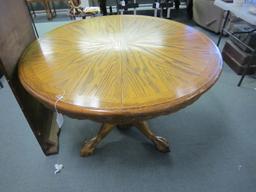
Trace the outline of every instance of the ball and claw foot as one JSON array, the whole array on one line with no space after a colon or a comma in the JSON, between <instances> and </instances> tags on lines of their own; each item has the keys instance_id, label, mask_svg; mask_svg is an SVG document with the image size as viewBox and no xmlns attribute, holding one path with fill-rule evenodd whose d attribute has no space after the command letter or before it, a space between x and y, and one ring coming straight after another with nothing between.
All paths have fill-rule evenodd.
<instances>
[{"instance_id":1,"label":"ball and claw foot","mask_svg":"<svg viewBox=\"0 0 256 192\"><path fill-rule=\"evenodd\" d=\"M146 137L153 142L157 150L164 153L170 152L169 144L167 140L165 138L158 136L155 135L150 129L146 121L141 121L134 124Z\"/></svg>"},{"instance_id":2,"label":"ball and claw foot","mask_svg":"<svg viewBox=\"0 0 256 192\"><path fill-rule=\"evenodd\" d=\"M84 146L81 148L80 152L80 156L83 157L89 156L93 154L96 148L97 144L99 144L106 135L111 132L111 131L115 125L113 124L106 123L102 124L101 128L95 137L85 142Z\"/></svg>"},{"instance_id":3,"label":"ball and claw foot","mask_svg":"<svg viewBox=\"0 0 256 192\"><path fill-rule=\"evenodd\" d=\"M155 135L150 129L148 125L145 121L141 121L133 124L129 124L119 125L118 126L115 124L104 123L99 131L96 136L89 140L85 142L85 143L81 149L80 151L80 155L81 157L85 157L89 156L93 154L96 148L97 144L99 144L104 137L109 133L110 133L113 128L113 127L117 126L119 129L123 129L123 130L127 129L132 126L134 126L138 128L147 138L153 142L157 150L164 153L170 152L169 144L167 140L165 138L158 136Z\"/></svg>"},{"instance_id":4,"label":"ball and claw foot","mask_svg":"<svg viewBox=\"0 0 256 192\"><path fill-rule=\"evenodd\" d=\"M81 149L80 152L80 156L82 157L86 157L92 155L94 152L96 147L95 138L92 139L88 141L85 141L85 143Z\"/></svg>"},{"instance_id":5,"label":"ball and claw foot","mask_svg":"<svg viewBox=\"0 0 256 192\"><path fill-rule=\"evenodd\" d=\"M157 150L163 153L171 152L170 151L170 149L168 141L164 138L159 136L155 136L157 137L153 140L153 144L154 143Z\"/></svg>"}]
</instances>

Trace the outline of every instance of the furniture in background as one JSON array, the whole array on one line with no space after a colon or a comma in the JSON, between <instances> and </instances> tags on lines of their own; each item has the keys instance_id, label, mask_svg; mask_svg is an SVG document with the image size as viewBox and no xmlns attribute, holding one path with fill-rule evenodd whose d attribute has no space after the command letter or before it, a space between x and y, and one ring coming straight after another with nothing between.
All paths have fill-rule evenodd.
<instances>
[{"instance_id":1,"label":"furniture in background","mask_svg":"<svg viewBox=\"0 0 256 192\"><path fill-rule=\"evenodd\" d=\"M33 3L39 3L43 5L46 12L47 16L49 20L56 16L56 12L55 3L53 2L57 1L59 2L62 1L67 7L68 5L69 10L70 10L68 14L69 15L71 19L75 19L78 17L80 17L84 19L88 16L92 17L99 13L99 9L95 7L96 8L84 8L80 6L80 0L26 0L28 3L28 7L30 11L31 9L31 13L33 17L36 17L36 12L34 8Z\"/></svg>"},{"instance_id":2,"label":"furniture in background","mask_svg":"<svg viewBox=\"0 0 256 192\"><path fill-rule=\"evenodd\" d=\"M173 0L156 0L153 4L154 11L154 15L156 18L158 14L157 13L159 9L160 11L160 16L161 18L163 17L163 13L165 9L166 11L166 18L170 18L170 15L171 9L173 6Z\"/></svg>"},{"instance_id":3,"label":"furniture in background","mask_svg":"<svg viewBox=\"0 0 256 192\"><path fill-rule=\"evenodd\" d=\"M246 75L253 74L256 72L256 65L255 63L256 59L255 55L254 57L249 53L242 50L235 44L232 41L228 40L226 42L222 51L223 60L227 63L230 67L234 71L239 75L241 75L245 72ZM249 63L250 67L249 66L247 70L247 66ZM245 71L246 69L246 73Z\"/></svg>"},{"instance_id":4,"label":"furniture in background","mask_svg":"<svg viewBox=\"0 0 256 192\"><path fill-rule=\"evenodd\" d=\"M141 7L146 4L148 5L151 4L154 9L154 15L157 16L157 13L160 9L160 17L163 17L163 10L166 10L167 14L166 18L170 18L170 11L174 4L176 9L179 9L180 4L180 0L106 0L100 0L99 3L94 0L91 0L90 2L93 6L97 6L102 4L106 13L102 15L106 15L107 13L107 7L108 7L110 15L114 14L113 13L113 11L112 7L116 7L117 11L117 14L125 14L130 11L133 11L133 14L136 15L137 13L137 8L140 7ZM159 4L159 5L156 4L160 3Z\"/></svg>"},{"instance_id":5,"label":"furniture in background","mask_svg":"<svg viewBox=\"0 0 256 192\"><path fill-rule=\"evenodd\" d=\"M256 49L256 31L255 27L251 26L247 23L243 22L245 23L240 22L233 25L229 32L232 34L226 42L222 51L222 55L224 60L238 75L242 75L244 71L246 68L248 62L251 62L250 67L246 70L246 74L252 74L256 72L256 56L253 57L255 58L251 58L252 56L250 49L246 47L249 46L254 49ZM239 43L243 41L243 44ZM248 45L246 46L242 45L244 44Z\"/></svg>"},{"instance_id":6,"label":"furniture in background","mask_svg":"<svg viewBox=\"0 0 256 192\"><path fill-rule=\"evenodd\" d=\"M175 9L179 9L180 5L180 0L174 0Z\"/></svg>"},{"instance_id":7,"label":"furniture in background","mask_svg":"<svg viewBox=\"0 0 256 192\"><path fill-rule=\"evenodd\" d=\"M233 50L233 52L238 54L242 57L244 61L241 63L245 62L245 65L242 66L243 72L242 71L242 76L238 82L238 86L240 86L241 85L246 74L249 73L248 70L252 70L250 68L253 63L255 63L256 54L256 50L255 48L248 45L235 36L236 32L231 32L225 29L228 20L231 13L245 21L256 28L256 19L255 15L252 15L249 11L250 4L244 4L244 5L240 7L231 3L227 3L221 0L215 0L214 4L218 7L226 11L226 15L220 34L217 44L219 46L220 43L224 32L226 33L234 39L248 50L249 50L248 56L244 55L241 51L239 54L238 49L233 48L235 47L229 42L228 43L226 49L229 48L229 50ZM231 59L227 59L227 54L225 49L224 51L225 57L228 63ZM247 31L250 33L252 30ZM232 57L232 54L228 56ZM233 60L235 60L234 57Z\"/></svg>"},{"instance_id":8,"label":"furniture in background","mask_svg":"<svg viewBox=\"0 0 256 192\"><path fill-rule=\"evenodd\" d=\"M186 6L187 14L189 19L193 19L193 0L187 0L186 2Z\"/></svg>"},{"instance_id":9,"label":"furniture in background","mask_svg":"<svg viewBox=\"0 0 256 192\"><path fill-rule=\"evenodd\" d=\"M36 15L33 5L33 3L38 3L42 4L46 12L47 16L47 17L49 20L56 16L56 11L53 0L25 0L28 2L29 6L30 10L31 8L32 14L35 18L36 16Z\"/></svg>"},{"instance_id":10,"label":"furniture in background","mask_svg":"<svg viewBox=\"0 0 256 192\"><path fill-rule=\"evenodd\" d=\"M174 5L173 0L155 0L153 3L153 0L147 3L153 4L152 5L152 6L154 9L154 16L157 17L158 15L158 11L160 11L160 17L163 17L163 12L166 11L166 18L170 18L170 15L171 9L173 6ZM139 7L141 2L136 0L117 0L117 13L122 15L130 9L134 10L133 11L133 14L136 15L137 8ZM178 8L179 6L179 1L176 1L177 5ZM143 1L143 3L146 3L148 1ZM111 12L112 14L112 11Z\"/></svg>"},{"instance_id":11,"label":"furniture in background","mask_svg":"<svg viewBox=\"0 0 256 192\"><path fill-rule=\"evenodd\" d=\"M128 11L128 9L132 9L133 10L133 14L136 15L136 9L137 7L138 9L139 5L136 0L117 0L116 3L117 3L116 8L117 6L117 14L119 14L123 15L125 11Z\"/></svg>"},{"instance_id":12,"label":"furniture in background","mask_svg":"<svg viewBox=\"0 0 256 192\"><path fill-rule=\"evenodd\" d=\"M4 74L10 87L16 98L30 126L42 149L47 155L59 152L58 151L58 133L59 129L56 124L54 117L54 112L53 112L46 108L35 99L31 95L27 93L21 85L18 76L18 66L17 68L18 61L24 50L29 44L36 40L36 38L33 30L31 18L28 10L26 7L25 1L9 0L0 0L0 3L5 5L0 7L0 25L6 27L0 27L0 69ZM14 10L16 11L9 11Z\"/></svg>"},{"instance_id":13,"label":"furniture in background","mask_svg":"<svg viewBox=\"0 0 256 192\"><path fill-rule=\"evenodd\" d=\"M27 9L29 12L30 17L31 17L32 26L36 36L36 38L39 38L39 34L36 27L33 16L33 14L32 16L33 12L31 13L30 9L31 11L30 4L28 3L29 2L25 0L25 2Z\"/></svg>"},{"instance_id":14,"label":"furniture in background","mask_svg":"<svg viewBox=\"0 0 256 192\"><path fill-rule=\"evenodd\" d=\"M107 7L109 10L109 14L112 15L113 13L113 7L116 7L116 10L117 14L123 14L129 10L127 9L136 8L137 0L135 0L135 2L132 0L125 0L125 3L124 3L119 0L89 0L89 4L92 6L100 6L101 13L104 15L108 15ZM136 10L134 10L134 11L136 15ZM130 5L127 5L128 4Z\"/></svg>"},{"instance_id":15,"label":"furniture in background","mask_svg":"<svg viewBox=\"0 0 256 192\"><path fill-rule=\"evenodd\" d=\"M240 18L250 24L256 26L256 19L255 15L250 14L249 11L249 4L247 4L241 7L239 7L231 3L227 3L221 0L215 0L214 3L214 5L222 9L227 12L226 13L225 20L222 26L221 31L217 45L218 43L218 46L220 42L228 20L231 12L232 13L235 15L235 16ZM227 30L226 32L228 32Z\"/></svg>"},{"instance_id":16,"label":"furniture in background","mask_svg":"<svg viewBox=\"0 0 256 192\"><path fill-rule=\"evenodd\" d=\"M72 118L83 119L88 119L102 123L102 127L95 137L86 141L80 152L81 156L87 156L93 153L98 143L116 126L123 129L133 126L137 127L145 136L155 144L156 149L162 152L169 152L169 145L167 140L154 134L145 121L157 116L169 114L187 106L194 102L216 82L219 77L222 67L222 58L216 45L205 35L191 27L169 20L153 17L128 15L119 15L117 16L97 17L93 19L76 22L63 26L32 43L26 50L19 62L19 78L24 88L39 101L50 109L66 115Z\"/></svg>"},{"instance_id":17,"label":"furniture in background","mask_svg":"<svg viewBox=\"0 0 256 192\"><path fill-rule=\"evenodd\" d=\"M193 20L199 25L203 27L216 33L219 33L223 22L224 12L221 8L215 6L214 4L214 0L192 0L193 2L192 4L191 2L187 5L192 6L193 12ZM191 10L188 10L189 14L191 14Z\"/></svg>"},{"instance_id":18,"label":"furniture in background","mask_svg":"<svg viewBox=\"0 0 256 192\"><path fill-rule=\"evenodd\" d=\"M100 13L100 8L98 7L81 7L80 4L78 5L75 4L73 0L68 0L69 12L69 16L71 19L72 21L72 19L76 20L77 17L79 17L83 19L86 19L86 17L93 17Z\"/></svg>"}]
</instances>

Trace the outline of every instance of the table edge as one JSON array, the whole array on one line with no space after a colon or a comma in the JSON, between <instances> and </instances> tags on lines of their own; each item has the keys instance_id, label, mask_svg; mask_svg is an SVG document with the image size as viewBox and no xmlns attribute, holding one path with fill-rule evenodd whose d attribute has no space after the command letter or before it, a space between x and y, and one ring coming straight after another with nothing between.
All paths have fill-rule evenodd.
<instances>
[{"instance_id":1,"label":"table edge","mask_svg":"<svg viewBox=\"0 0 256 192\"><path fill-rule=\"evenodd\" d=\"M56 103L57 97L56 100L52 100L38 93L31 87L25 82L23 75L19 66L18 73L19 79L21 83L25 90L48 108L52 110L57 110L62 113L68 116L75 118L82 119L87 119L85 118L96 120L103 118L99 121L105 121L116 119L121 117L125 117L129 118L133 117L140 116L144 118L149 118L152 116L158 116L164 114L168 114L174 112L191 104L196 100L204 93L212 87L220 77L222 71L223 61L220 52L218 50L218 54L220 56L220 60L217 68L211 79L204 84L198 89L190 94L189 94L174 101L169 101L161 103L138 107L130 107L122 109L114 109L116 108L109 109L99 108L79 107L79 106L62 102L61 100ZM215 45L216 49L219 50L215 44L208 36L190 26L174 21L170 22L175 22L185 26L192 28L198 32L203 34L213 45ZM27 50L27 48L23 53L21 59ZM61 26L51 31L57 30ZM150 17L148 16L139 16L142 17ZM164 20L167 22L170 20ZM69 25L68 23L64 25ZM31 43L32 45L35 41Z\"/></svg>"}]
</instances>

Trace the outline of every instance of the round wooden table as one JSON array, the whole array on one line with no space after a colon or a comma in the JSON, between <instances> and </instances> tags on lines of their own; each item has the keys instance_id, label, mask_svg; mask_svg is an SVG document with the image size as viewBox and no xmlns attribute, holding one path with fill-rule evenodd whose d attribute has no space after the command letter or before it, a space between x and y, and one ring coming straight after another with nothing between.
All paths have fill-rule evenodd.
<instances>
[{"instance_id":1,"label":"round wooden table","mask_svg":"<svg viewBox=\"0 0 256 192\"><path fill-rule=\"evenodd\" d=\"M153 142L158 150L166 153L169 149L167 140L154 134L149 128L145 120L161 115L174 112L194 102L217 81L222 69L222 58L218 49L215 45L207 36L188 26L168 20L153 17L141 16L106 16L71 23L58 28L50 32L44 37L32 43L26 50L20 60L19 67L19 78L25 89L47 107L54 110L56 104L58 111L73 118L88 119L104 123L96 136L85 143L80 152L81 156L87 156L93 153L97 144L115 127L123 128L131 126L135 126ZM64 96L61 100L57 101L60 95Z\"/></svg>"}]
</instances>

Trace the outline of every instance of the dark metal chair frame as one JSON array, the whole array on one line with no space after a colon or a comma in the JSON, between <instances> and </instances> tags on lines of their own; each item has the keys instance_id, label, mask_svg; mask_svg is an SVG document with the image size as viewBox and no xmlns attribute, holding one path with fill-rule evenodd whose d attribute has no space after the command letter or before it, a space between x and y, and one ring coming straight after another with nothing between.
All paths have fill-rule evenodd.
<instances>
[{"instance_id":1,"label":"dark metal chair frame","mask_svg":"<svg viewBox=\"0 0 256 192\"><path fill-rule=\"evenodd\" d=\"M251 54L251 59L255 58L256 54L256 49L253 48L249 46L236 37L235 34L242 33L240 32L234 32L232 33L225 29L227 21L228 21L230 15L230 11L227 11L224 21L219 37L217 44L217 46L219 46L224 33L224 32L230 36L238 42L240 43L249 50L250 50ZM240 87L247 73L250 66L253 61L254 60L247 62L247 65L246 65L241 78L240 79L237 85L239 87ZM250 33L254 31L254 30L246 32L241 32L244 33Z\"/></svg>"}]
</instances>

